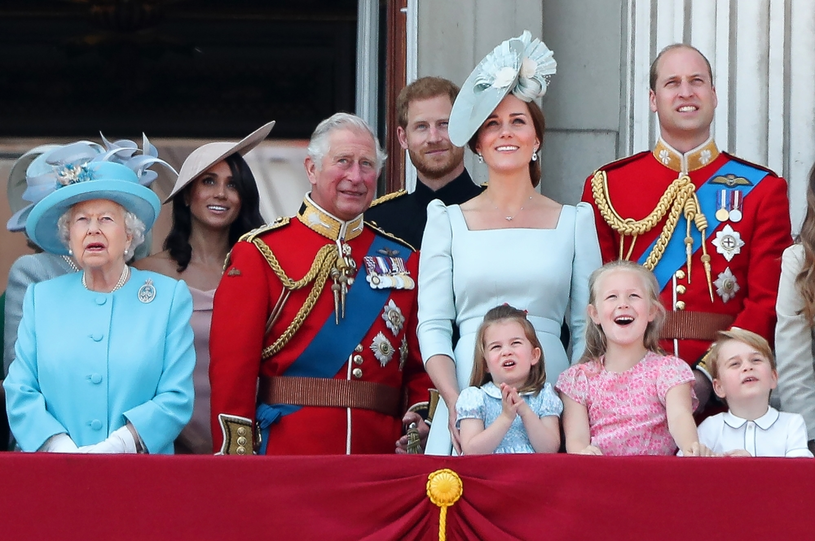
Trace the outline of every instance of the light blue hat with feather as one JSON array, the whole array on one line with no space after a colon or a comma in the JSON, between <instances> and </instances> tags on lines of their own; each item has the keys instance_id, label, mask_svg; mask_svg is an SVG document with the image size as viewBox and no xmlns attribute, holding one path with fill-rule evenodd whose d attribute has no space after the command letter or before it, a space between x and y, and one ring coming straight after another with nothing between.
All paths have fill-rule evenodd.
<instances>
[{"instance_id":1,"label":"light blue hat with feather","mask_svg":"<svg viewBox=\"0 0 815 541\"><path fill-rule=\"evenodd\" d=\"M26 233L33 242L48 252L61 255L69 253L59 236L57 224L60 217L72 206L81 202L96 199L104 199L114 201L137 216L145 225L145 233L151 229L160 211L160 199L148 186L159 176L148 167L159 163L177 174L168 163L158 158L158 152L144 135L141 150L135 142L128 140L110 142L102 136L104 146L88 141L81 141L60 146L42 154L29 165L26 176L28 186L22 198L36 203L31 210L25 222Z\"/></svg>"},{"instance_id":2,"label":"light blue hat with feather","mask_svg":"<svg viewBox=\"0 0 815 541\"><path fill-rule=\"evenodd\" d=\"M507 94L511 93L523 101L528 102L543 96L546 92L551 75L555 74L557 65L552 52L542 41L537 38L533 40L529 31L524 31L522 35L502 42L479 63L464 83L453 106L448 127L448 133L452 144L464 147Z\"/></svg>"}]
</instances>

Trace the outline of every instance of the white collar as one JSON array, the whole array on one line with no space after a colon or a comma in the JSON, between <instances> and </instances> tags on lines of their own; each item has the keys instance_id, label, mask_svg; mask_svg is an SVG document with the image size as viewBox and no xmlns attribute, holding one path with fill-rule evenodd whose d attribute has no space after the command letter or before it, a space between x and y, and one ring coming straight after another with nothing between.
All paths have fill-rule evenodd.
<instances>
[{"instance_id":1,"label":"white collar","mask_svg":"<svg viewBox=\"0 0 815 541\"><path fill-rule=\"evenodd\" d=\"M779 412L769 405L767 412L753 422L763 430L767 430L776 422L779 417ZM733 415L729 409L728 411L723 414L723 421L729 426L733 428L740 428L749 420Z\"/></svg>"}]
</instances>

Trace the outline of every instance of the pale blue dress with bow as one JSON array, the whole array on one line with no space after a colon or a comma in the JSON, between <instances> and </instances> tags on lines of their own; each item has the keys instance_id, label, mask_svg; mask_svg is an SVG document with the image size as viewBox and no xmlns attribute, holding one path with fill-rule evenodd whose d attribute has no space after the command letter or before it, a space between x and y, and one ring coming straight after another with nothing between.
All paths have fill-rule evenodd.
<instances>
[{"instance_id":1,"label":"pale blue dress with bow","mask_svg":"<svg viewBox=\"0 0 815 541\"><path fill-rule=\"evenodd\" d=\"M419 287L419 323L417 331L422 357L425 362L434 355L447 355L455 361L459 390L469 387L473 365L476 333L487 311L504 303L526 310L542 346L547 380L554 382L562 371L571 365L560 338L561 326L565 316L571 332L572 364L583 354L585 317L589 297L588 277L601 263L592 207L586 203L563 205L556 228L547 229L517 228L481 230L469 230L460 207L456 205L446 206L436 199L428 205L428 219L420 254ZM451 440L447 423L448 411L442 399L435 413L426 449L426 454L447 455L451 454ZM460 329L460 338L454 349L452 342L452 322Z\"/></svg>"},{"instance_id":2,"label":"pale blue dress with bow","mask_svg":"<svg viewBox=\"0 0 815 541\"><path fill-rule=\"evenodd\" d=\"M460 428L460 422L464 419L481 419L484 423L485 428L489 426L501 415L503 406L502 401L501 391L491 380L480 387L468 387L462 391L456 404L456 426ZM537 395L530 392L520 394L521 398L526 402L539 418L547 416L560 416L563 410L563 404L549 383L545 383L543 388ZM516 416L506 434L494 452L496 454L525 453L535 453L520 416Z\"/></svg>"}]
</instances>

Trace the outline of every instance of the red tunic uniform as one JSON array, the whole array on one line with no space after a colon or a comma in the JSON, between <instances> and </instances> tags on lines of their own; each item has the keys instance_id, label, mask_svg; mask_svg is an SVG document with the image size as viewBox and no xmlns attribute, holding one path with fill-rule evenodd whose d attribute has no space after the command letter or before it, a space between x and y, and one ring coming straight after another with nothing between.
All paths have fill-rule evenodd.
<instances>
[{"instance_id":1,"label":"red tunic uniform","mask_svg":"<svg viewBox=\"0 0 815 541\"><path fill-rule=\"evenodd\" d=\"M694 243L690 274L683 254L679 265L661 269L672 275L660 293L666 310L696 312L709 315L725 314L733 318L731 325L755 332L772 343L776 319L775 306L782 250L791 243L789 211L786 182L772 172L718 151L712 140L684 156L660 140L653 153L644 152L602 167L606 175L608 202L622 219L642 220L652 212L667 189L682 171L686 171L698 193L699 188L713 177L703 202L740 212L720 221L715 212L707 213L708 235L704 242L710 259L713 300L711 300L699 242ZM599 240L603 261L608 262L620 258L621 234L613 229L602 216L592 190L592 176L587 180L582 199L594 205ZM638 261L662 232L667 217L663 217L649 230L635 238L625 235L622 257L626 257L633 241L635 246L628 259ZM664 340L663 347L692 365L710 346L710 340ZM757 183L735 175L714 177L729 162L759 170ZM683 240L687 233L683 221L672 234ZM743 194L743 201L733 202L733 191ZM653 270L669 263L662 259ZM703 317L697 321L712 321Z\"/></svg>"},{"instance_id":2,"label":"red tunic uniform","mask_svg":"<svg viewBox=\"0 0 815 541\"><path fill-rule=\"evenodd\" d=\"M318 258L318 252L336 254L337 236L343 237L358 270L351 288L369 288L363 259L372 243L383 234L362 222L362 217L343 223L323 211L307 198L297 217L249 234L234 247L215 297L210 341L211 361L210 369L212 426L215 452L221 450L223 436L219 413L254 421L258 397L258 381L269 377L282 376L303 353L324 325L335 325L333 280L330 276L302 324L279 351L262 360L262 352L283 335L307 301L314 282L291 292L267 334L267 322L284 290L281 280L270 264L268 254L264 254L252 240L256 238L268 247L285 275L296 281L304 278ZM415 288L389 289L368 312L375 314L372 324L360 330L361 339L347 350L332 353L329 366L337 367L334 379L382 384L398 394L405 405L426 401L431 383L423 368L416 337L417 292ZM396 440L401 436L401 409L398 417L363 408L319 406L304 406L272 423L266 443L266 454L307 454L394 453ZM405 261L409 287L417 275L418 255L405 245L388 238L390 245L398 245L401 253L395 255ZM345 314L361 309L349 296Z\"/></svg>"}]
</instances>

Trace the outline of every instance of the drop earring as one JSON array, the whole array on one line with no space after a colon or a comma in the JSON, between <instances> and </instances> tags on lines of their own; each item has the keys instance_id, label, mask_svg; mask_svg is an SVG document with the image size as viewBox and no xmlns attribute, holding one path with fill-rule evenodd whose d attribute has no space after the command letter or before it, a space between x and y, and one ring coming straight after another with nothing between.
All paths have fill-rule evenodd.
<instances>
[{"instance_id":1,"label":"drop earring","mask_svg":"<svg viewBox=\"0 0 815 541\"><path fill-rule=\"evenodd\" d=\"M481 153L478 153L477 156L478 162L483 164L484 162L483 157Z\"/></svg>"}]
</instances>

